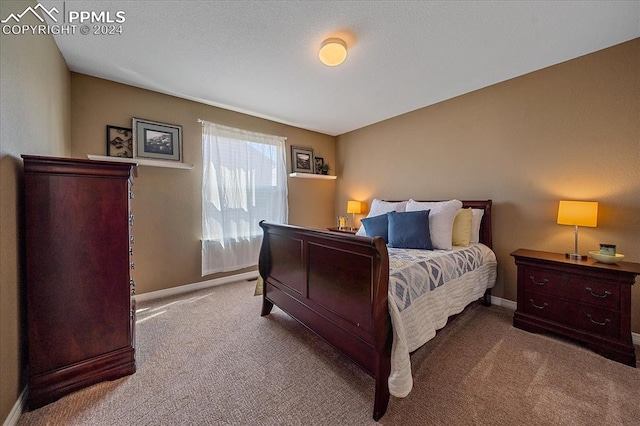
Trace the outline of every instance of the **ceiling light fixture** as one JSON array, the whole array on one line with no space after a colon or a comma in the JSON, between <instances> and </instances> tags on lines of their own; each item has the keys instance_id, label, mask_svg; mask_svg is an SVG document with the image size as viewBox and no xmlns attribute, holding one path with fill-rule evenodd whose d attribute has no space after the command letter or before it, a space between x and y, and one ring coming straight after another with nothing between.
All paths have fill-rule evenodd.
<instances>
[{"instance_id":1,"label":"ceiling light fixture","mask_svg":"<svg viewBox=\"0 0 640 426\"><path fill-rule=\"evenodd\" d=\"M321 62L326 65L331 67L339 65L344 62L347 56L347 47L345 42L339 38L328 38L322 42L318 55Z\"/></svg>"}]
</instances>

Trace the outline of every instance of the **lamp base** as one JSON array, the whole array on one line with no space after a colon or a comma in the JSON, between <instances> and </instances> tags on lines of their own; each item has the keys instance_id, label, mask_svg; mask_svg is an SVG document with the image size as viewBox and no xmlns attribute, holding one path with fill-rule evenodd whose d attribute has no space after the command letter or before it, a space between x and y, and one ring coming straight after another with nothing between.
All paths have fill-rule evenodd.
<instances>
[{"instance_id":1,"label":"lamp base","mask_svg":"<svg viewBox=\"0 0 640 426\"><path fill-rule=\"evenodd\" d=\"M583 260L587 259L587 257L586 255L582 255L575 253L565 253L565 257L574 260Z\"/></svg>"}]
</instances>

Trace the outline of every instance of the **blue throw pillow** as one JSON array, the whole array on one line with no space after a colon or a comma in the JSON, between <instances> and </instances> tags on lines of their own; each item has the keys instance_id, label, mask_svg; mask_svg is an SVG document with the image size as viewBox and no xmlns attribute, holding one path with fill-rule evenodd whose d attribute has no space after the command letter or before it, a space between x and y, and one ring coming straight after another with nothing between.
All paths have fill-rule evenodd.
<instances>
[{"instance_id":1,"label":"blue throw pillow","mask_svg":"<svg viewBox=\"0 0 640 426\"><path fill-rule=\"evenodd\" d=\"M379 236L383 238L386 244L388 241L388 223L387 214L382 214L382 215L365 218L360 221L364 227L365 231L365 235L369 237Z\"/></svg>"},{"instance_id":2,"label":"blue throw pillow","mask_svg":"<svg viewBox=\"0 0 640 426\"><path fill-rule=\"evenodd\" d=\"M390 247L401 248L422 249L433 250L430 236L429 219L430 210L423 211L405 212L392 212L388 213L388 243Z\"/></svg>"}]
</instances>

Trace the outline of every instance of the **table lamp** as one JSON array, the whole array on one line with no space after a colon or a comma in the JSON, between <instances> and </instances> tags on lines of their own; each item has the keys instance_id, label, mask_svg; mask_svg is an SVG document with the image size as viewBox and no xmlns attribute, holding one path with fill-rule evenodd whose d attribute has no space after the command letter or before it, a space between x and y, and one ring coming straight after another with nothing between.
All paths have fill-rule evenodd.
<instances>
[{"instance_id":1,"label":"table lamp","mask_svg":"<svg viewBox=\"0 0 640 426\"><path fill-rule=\"evenodd\" d=\"M352 214L352 218L351 229L355 229L355 215L357 214L361 214L362 212L362 204L360 201L356 201L350 200L347 204L347 212L348 214Z\"/></svg>"},{"instance_id":2,"label":"table lamp","mask_svg":"<svg viewBox=\"0 0 640 426\"><path fill-rule=\"evenodd\" d=\"M572 225L575 227L574 232L574 253L566 253L565 256L571 259L581 260L587 257L578 253L578 226L597 227L597 218L598 202L574 201L559 201L557 223L563 225Z\"/></svg>"}]
</instances>

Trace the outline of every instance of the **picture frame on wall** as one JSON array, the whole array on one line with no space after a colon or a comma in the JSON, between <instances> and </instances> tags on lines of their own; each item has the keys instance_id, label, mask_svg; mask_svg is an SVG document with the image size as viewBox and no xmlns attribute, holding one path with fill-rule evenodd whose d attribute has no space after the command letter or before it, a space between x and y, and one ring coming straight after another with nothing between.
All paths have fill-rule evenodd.
<instances>
[{"instance_id":1,"label":"picture frame on wall","mask_svg":"<svg viewBox=\"0 0 640 426\"><path fill-rule=\"evenodd\" d=\"M164 160L182 162L182 126L172 124L164 123L138 118L133 118L132 122L133 126L133 142L135 157Z\"/></svg>"},{"instance_id":2,"label":"picture frame on wall","mask_svg":"<svg viewBox=\"0 0 640 426\"><path fill-rule=\"evenodd\" d=\"M107 145L106 150L107 156L126 158L133 158L133 148L132 129L117 126L107 125L106 128L106 141Z\"/></svg>"},{"instance_id":3,"label":"picture frame on wall","mask_svg":"<svg viewBox=\"0 0 640 426\"><path fill-rule=\"evenodd\" d=\"M315 172L315 168L314 153L312 148L305 147L291 146L291 153L292 173L309 173L313 174Z\"/></svg>"},{"instance_id":4,"label":"picture frame on wall","mask_svg":"<svg viewBox=\"0 0 640 426\"><path fill-rule=\"evenodd\" d=\"M324 158L322 157L314 157L315 171L314 169L315 174L322 174L323 172L324 162Z\"/></svg>"}]
</instances>

